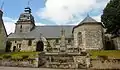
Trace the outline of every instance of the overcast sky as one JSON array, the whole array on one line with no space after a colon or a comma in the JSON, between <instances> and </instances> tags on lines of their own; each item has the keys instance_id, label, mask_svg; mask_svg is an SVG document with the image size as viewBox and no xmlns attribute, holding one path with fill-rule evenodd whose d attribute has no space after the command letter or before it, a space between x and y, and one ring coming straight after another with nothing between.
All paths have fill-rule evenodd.
<instances>
[{"instance_id":1,"label":"overcast sky","mask_svg":"<svg viewBox=\"0 0 120 70\"><path fill-rule=\"evenodd\" d=\"M88 14L92 17L98 21L100 21L100 17L102 13L104 8L109 1L110 0L30 0L30 4L31 5L29 5L32 10L32 13L35 18L36 24L37 25L76 25L82 20L86 17L87 13ZM28 2L29 0L0 0L0 6L1 6L3 1L4 1L4 4L3 9L4 15L3 17L5 26L7 30L7 32L8 34L12 32L14 32L15 27L15 23L18 19L20 15L20 14L24 12L24 8L28 6Z\"/></svg>"}]
</instances>

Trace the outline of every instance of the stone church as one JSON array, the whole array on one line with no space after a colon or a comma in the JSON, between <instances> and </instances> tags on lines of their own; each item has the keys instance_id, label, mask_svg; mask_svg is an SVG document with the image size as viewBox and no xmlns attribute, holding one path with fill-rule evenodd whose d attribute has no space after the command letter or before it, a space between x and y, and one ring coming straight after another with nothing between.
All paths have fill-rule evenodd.
<instances>
[{"instance_id":1,"label":"stone church","mask_svg":"<svg viewBox=\"0 0 120 70\"><path fill-rule=\"evenodd\" d=\"M108 35L103 33L105 33L105 29L103 24L100 22L98 22L92 18L88 15L84 20L77 25L76 26L70 25L56 26L58 25L41 26L36 26L35 23L34 17L32 15L30 7L26 7L23 13L21 13L19 18L17 22L16 23L15 32L10 34L8 37L8 41L11 43L10 48L11 52L20 51L36 51L53 52L68 52L66 53L73 52L78 52L82 50L82 51L91 50L101 50L105 49L106 37L109 38L111 37L106 36ZM119 43L119 39L117 42ZM119 48L119 46L116 47Z\"/></svg>"},{"instance_id":2,"label":"stone church","mask_svg":"<svg viewBox=\"0 0 120 70\"><path fill-rule=\"evenodd\" d=\"M65 51L69 52L74 50L80 52L77 50L91 50L93 49L98 50L103 49L104 41L104 33L103 26L101 22L98 22L89 16L88 16L80 23L76 26L68 26L70 25L60 26L55 25L47 26L37 26L36 27L34 18L31 13L31 10L29 7L25 8L24 13L20 14L20 16L18 20L15 24L16 24L15 31L16 32L12 33L8 36L8 40L11 42L11 46L10 50L14 52L15 51L42 51L49 52L47 51L56 52ZM64 46L66 47L61 47Z\"/></svg>"},{"instance_id":3,"label":"stone church","mask_svg":"<svg viewBox=\"0 0 120 70\"><path fill-rule=\"evenodd\" d=\"M86 51L91 50L119 50L120 48L120 37L112 38L113 37L109 34L105 34L105 30L104 25L100 22L98 22L88 15L86 18L77 25L73 26L67 25L57 26L59 25L40 26L36 26L35 23L34 17L32 15L30 7L26 7L23 13L21 13L19 18L17 22L16 23L15 32L8 35L8 39L7 41L11 44L7 45L7 48L10 48L10 51L13 52L21 52L26 51L24 52L31 51L43 52L42 55L39 60L45 61L44 67L54 68L89 68L91 63L89 53Z\"/></svg>"}]
</instances>

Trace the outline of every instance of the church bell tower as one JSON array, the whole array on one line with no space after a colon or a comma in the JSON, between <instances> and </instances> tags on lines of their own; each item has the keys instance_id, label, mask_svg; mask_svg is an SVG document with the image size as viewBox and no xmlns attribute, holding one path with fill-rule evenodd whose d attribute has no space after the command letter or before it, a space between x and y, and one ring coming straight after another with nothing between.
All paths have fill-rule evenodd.
<instances>
[{"instance_id":1,"label":"church bell tower","mask_svg":"<svg viewBox=\"0 0 120 70\"><path fill-rule=\"evenodd\" d=\"M35 24L34 17L32 16L30 7L26 7L24 11L24 13L20 14L20 16L16 24L15 34L16 33L26 33L32 31L33 28L34 30Z\"/></svg>"}]
</instances>

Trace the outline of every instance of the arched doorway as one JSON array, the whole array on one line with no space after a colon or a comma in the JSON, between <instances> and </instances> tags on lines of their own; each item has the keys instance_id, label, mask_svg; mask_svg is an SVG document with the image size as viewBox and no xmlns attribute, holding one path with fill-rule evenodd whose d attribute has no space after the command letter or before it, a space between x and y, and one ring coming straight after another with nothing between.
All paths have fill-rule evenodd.
<instances>
[{"instance_id":1,"label":"arched doorway","mask_svg":"<svg viewBox=\"0 0 120 70\"><path fill-rule=\"evenodd\" d=\"M112 41L107 41L105 47L106 45L105 50L115 50L115 47L113 41L111 40Z\"/></svg>"},{"instance_id":2,"label":"arched doorway","mask_svg":"<svg viewBox=\"0 0 120 70\"><path fill-rule=\"evenodd\" d=\"M6 52L10 52L11 45L12 43L8 41L6 43L6 51L5 49Z\"/></svg>"},{"instance_id":3,"label":"arched doorway","mask_svg":"<svg viewBox=\"0 0 120 70\"><path fill-rule=\"evenodd\" d=\"M38 41L36 47L36 51L43 51L44 47L44 45L42 41Z\"/></svg>"},{"instance_id":4,"label":"arched doorway","mask_svg":"<svg viewBox=\"0 0 120 70\"><path fill-rule=\"evenodd\" d=\"M17 51L16 50L16 46L13 47L13 52Z\"/></svg>"}]
</instances>

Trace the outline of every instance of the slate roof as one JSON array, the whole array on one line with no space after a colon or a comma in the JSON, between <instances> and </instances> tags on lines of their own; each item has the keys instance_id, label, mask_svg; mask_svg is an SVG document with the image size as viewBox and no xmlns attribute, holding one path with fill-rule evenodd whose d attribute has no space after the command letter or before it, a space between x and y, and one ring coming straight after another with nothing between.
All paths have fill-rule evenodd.
<instances>
[{"instance_id":1,"label":"slate roof","mask_svg":"<svg viewBox=\"0 0 120 70\"><path fill-rule=\"evenodd\" d=\"M88 15L87 16L81 23L81 24L84 23L93 22L97 22L97 21Z\"/></svg>"},{"instance_id":2,"label":"slate roof","mask_svg":"<svg viewBox=\"0 0 120 70\"><path fill-rule=\"evenodd\" d=\"M61 29L63 28L65 30L65 34L66 38L71 38L72 36L72 30L74 26L35 26L35 27L31 32L25 33L13 33L8 36L8 39L12 39L10 38L14 39L19 38L17 39L24 38L40 38L40 34L42 34L44 37L49 38L60 38L61 34Z\"/></svg>"},{"instance_id":3,"label":"slate roof","mask_svg":"<svg viewBox=\"0 0 120 70\"><path fill-rule=\"evenodd\" d=\"M2 16L3 18L3 12L4 11L0 10L0 26L4 26L3 27L5 31L5 35L7 36L7 33L3 20Z\"/></svg>"},{"instance_id":4,"label":"slate roof","mask_svg":"<svg viewBox=\"0 0 120 70\"><path fill-rule=\"evenodd\" d=\"M87 17L81 21L78 25L73 27L73 29L72 34L74 30L74 29L78 27L79 26L83 25L84 24L99 24L103 26L104 28L104 25L100 22L98 22L94 19L88 15L87 16Z\"/></svg>"}]
</instances>

